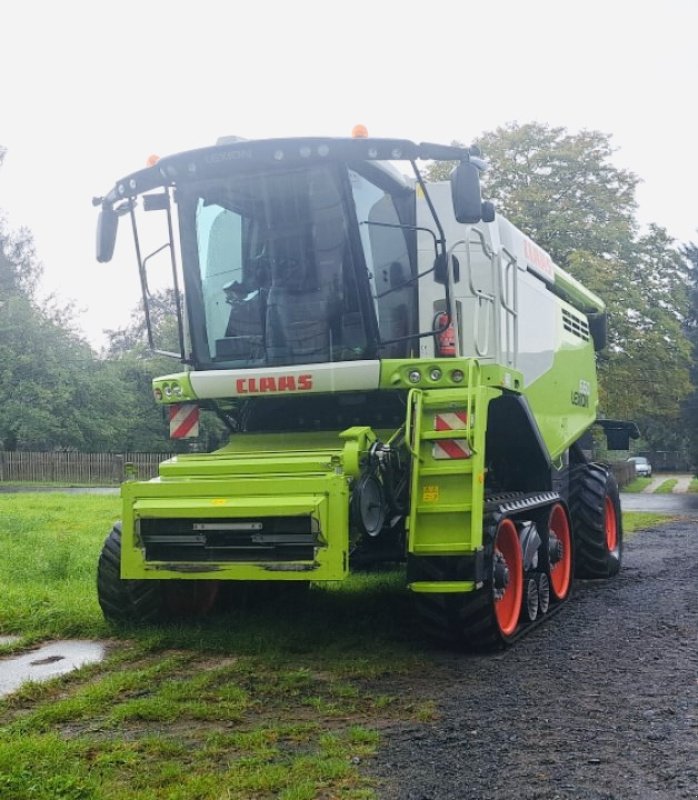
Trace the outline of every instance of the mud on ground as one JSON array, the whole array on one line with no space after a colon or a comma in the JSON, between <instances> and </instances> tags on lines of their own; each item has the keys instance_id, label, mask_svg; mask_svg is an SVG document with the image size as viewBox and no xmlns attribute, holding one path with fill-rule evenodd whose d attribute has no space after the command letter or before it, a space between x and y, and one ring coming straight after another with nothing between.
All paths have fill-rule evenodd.
<instances>
[{"instance_id":1,"label":"mud on ground","mask_svg":"<svg viewBox=\"0 0 698 800\"><path fill-rule=\"evenodd\" d=\"M411 688L436 698L436 719L430 723L388 726L383 732L381 749L368 768L380 781L378 795L383 800L661 800L698 797L698 519L672 522L663 527L636 534L626 545L621 575L609 582L579 582L567 607L508 651L488 656L436 655L433 675Z\"/></svg>"}]
</instances>

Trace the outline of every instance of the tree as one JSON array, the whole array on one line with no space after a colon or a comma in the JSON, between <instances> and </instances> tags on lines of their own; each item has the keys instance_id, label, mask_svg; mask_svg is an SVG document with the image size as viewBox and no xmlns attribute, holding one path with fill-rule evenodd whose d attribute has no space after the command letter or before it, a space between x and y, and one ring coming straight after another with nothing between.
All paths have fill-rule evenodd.
<instances>
[{"instance_id":1,"label":"tree","mask_svg":"<svg viewBox=\"0 0 698 800\"><path fill-rule=\"evenodd\" d=\"M157 349L175 353L180 352L177 322L177 304L174 289L158 290L151 296L149 306L150 321L154 344ZM141 353L145 357L151 357L148 348L147 326L143 308L140 304L131 310L128 323L124 327L107 331L109 341L107 353L110 357L119 357L126 353L133 352ZM166 360L162 364L170 364L171 370L171 363Z\"/></svg>"},{"instance_id":2,"label":"tree","mask_svg":"<svg viewBox=\"0 0 698 800\"><path fill-rule=\"evenodd\" d=\"M656 431L661 438L647 436L658 446L666 447L667 427L675 427L683 399L690 390L691 347L683 329L688 307L685 261L664 229L652 224L647 233L635 239L632 258L627 261L602 259L577 251L571 255L568 267L582 282L594 288L606 301L611 322L608 348L600 355L601 403L608 416L634 419L646 429Z\"/></svg>"},{"instance_id":3,"label":"tree","mask_svg":"<svg viewBox=\"0 0 698 800\"><path fill-rule=\"evenodd\" d=\"M64 315L59 310L39 309L26 295L5 295L0 314L0 387L4 401L0 407L0 445L5 449L53 449L60 448L81 449L103 443L108 436L110 420L102 411L98 400L101 396L99 372L95 370L95 357L90 347L66 324Z\"/></svg>"},{"instance_id":4,"label":"tree","mask_svg":"<svg viewBox=\"0 0 698 800\"><path fill-rule=\"evenodd\" d=\"M168 425L163 409L154 402L151 383L154 376L173 371L173 361L151 355L147 348L143 309L135 310L127 327L111 332L110 346L104 358L99 358L75 328L73 308L51 301L39 302L36 290L43 269L36 256L33 238L27 228L13 233L0 213L0 396L0 448L29 450L72 449L87 451L169 451L188 447L169 439ZM158 348L179 351L174 292L162 292L154 298L152 321ZM212 448L227 437L224 424L212 414L204 415L199 444ZM6 150L0 146L0 166Z\"/></svg>"},{"instance_id":5,"label":"tree","mask_svg":"<svg viewBox=\"0 0 698 800\"><path fill-rule=\"evenodd\" d=\"M153 401L151 382L157 376L177 370L181 365L166 357L153 354L148 350L146 325L142 305L131 311L128 324L122 328L108 331L109 341L107 352L112 369L123 383L131 388L129 400L132 406L132 416L134 423L129 431L130 450L159 449L155 447L145 447L144 443L153 441L154 436L160 443L160 449L183 451L188 449L188 441L170 441L168 427L162 408ZM171 352L179 352L178 332L176 318L176 297L172 288L155 293L150 304L152 329L154 342L159 349ZM200 417L200 434L197 444L207 450L213 449L227 439L228 432L222 421L213 412L202 410Z\"/></svg>"},{"instance_id":6,"label":"tree","mask_svg":"<svg viewBox=\"0 0 698 800\"><path fill-rule=\"evenodd\" d=\"M483 134L474 141L491 167L482 174L483 195L494 202L498 210L551 254L556 263L564 267L570 254L579 250L603 257L621 256L637 227L634 216L636 208L635 191L640 179L629 171L616 168L610 161L613 151L609 136L597 131L584 131L573 135L561 127L552 127L534 122L522 125L514 123ZM429 166L426 171L429 180L446 180L454 163L440 162ZM452 145L463 146L455 140Z\"/></svg>"},{"instance_id":7,"label":"tree","mask_svg":"<svg viewBox=\"0 0 698 800\"><path fill-rule=\"evenodd\" d=\"M0 298L15 295L21 295L28 298L34 298L36 287L43 270L42 266L37 259L33 239L30 232L25 227L16 232L8 231L5 219L0 216Z\"/></svg>"},{"instance_id":8,"label":"tree","mask_svg":"<svg viewBox=\"0 0 698 800\"><path fill-rule=\"evenodd\" d=\"M570 253L581 250L591 252L600 257L621 257L627 254L626 248L637 228L634 215L636 210L635 191L640 179L631 172L617 168L611 162L613 151L609 136L597 131L584 131L572 135L563 128L531 123L523 125L513 124L482 135L475 142L495 167L484 174L483 190L513 223L522 228L562 266L566 265Z\"/></svg>"},{"instance_id":9,"label":"tree","mask_svg":"<svg viewBox=\"0 0 698 800\"><path fill-rule=\"evenodd\" d=\"M64 449L101 450L118 449L123 430L130 424L128 410L117 407L123 390L75 328L72 308L68 305L59 306L54 300L39 302L35 294L43 267L37 259L32 234L25 228L16 233L9 230L4 219L0 219L0 391L3 401L0 407L0 447L7 449ZM0 147L0 163L5 153Z\"/></svg>"},{"instance_id":10,"label":"tree","mask_svg":"<svg viewBox=\"0 0 698 800\"><path fill-rule=\"evenodd\" d=\"M691 373L692 391L687 397L683 405L682 414L683 426L689 440L689 447L692 463L698 467L698 246L691 241L680 250L685 260L688 274L688 308L684 325L687 337L691 345L693 359Z\"/></svg>"},{"instance_id":11,"label":"tree","mask_svg":"<svg viewBox=\"0 0 698 800\"><path fill-rule=\"evenodd\" d=\"M563 128L534 123L522 125L514 123L483 134L475 142L492 166L483 176L483 196L494 201L497 209L550 253L556 263L606 300L609 313L610 344L599 360L601 407L605 416L643 420L648 430L657 431L668 426L677 427L680 406L689 389L690 346L683 327L688 309L685 260L665 230L654 224L642 235L635 217L637 176L613 165L610 136L593 130L572 134ZM428 170L429 179L444 179L450 170L449 165L435 165Z\"/></svg>"}]
</instances>

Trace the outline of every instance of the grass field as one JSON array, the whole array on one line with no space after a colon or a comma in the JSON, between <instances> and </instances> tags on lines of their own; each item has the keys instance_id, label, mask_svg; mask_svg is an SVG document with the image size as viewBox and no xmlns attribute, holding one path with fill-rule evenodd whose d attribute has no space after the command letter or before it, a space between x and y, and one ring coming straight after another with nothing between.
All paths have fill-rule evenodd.
<instances>
[{"instance_id":1,"label":"grass field","mask_svg":"<svg viewBox=\"0 0 698 800\"><path fill-rule=\"evenodd\" d=\"M636 477L635 479L625 486L623 487L622 492L633 493L637 493L641 492L651 483L652 479L648 477Z\"/></svg>"},{"instance_id":2,"label":"grass field","mask_svg":"<svg viewBox=\"0 0 698 800\"><path fill-rule=\"evenodd\" d=\"M429 676L435 668L428 645L414 631L403 571L355 576L343 584L314 590L301 605L276 604L246 608L200 623L112 629L104 622L95 595L95 566L104 537L119 512L119 498L112 495L0 494L0 633L21 635L18 645L0 647L1 654L54 638L98 638L110 642L107 660L44 684L27 684L0 703L0 798L11 800L156 800L210 800L370 798L379 795L360 767L377 750L381 726L390 721L429 722L437 713ZM627 530L657 523L657 515L626 515Z\"/></svg>"}]
</instances>

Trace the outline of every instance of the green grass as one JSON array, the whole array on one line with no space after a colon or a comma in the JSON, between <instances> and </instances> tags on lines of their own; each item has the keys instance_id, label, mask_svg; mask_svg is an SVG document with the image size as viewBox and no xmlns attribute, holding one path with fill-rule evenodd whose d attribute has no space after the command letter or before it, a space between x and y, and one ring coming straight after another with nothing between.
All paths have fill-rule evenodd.
<instances>
[{"instance_id":1,"label":"green grass","mask_svg":"<svg viewBox=\"0 0 698 800\"><path fill-rule=\"evenodd\" d=\"M109 643L107 660L46 683L28 683L0 703L0 797L15 800L108 800L281 798L299 800L321 797L355 799L376 797L375 789L359 766L375 752L385 720L426 721L433 717L435 700L423 692L395 691L396 683L410 675L410 685L424 673L429 651L414 632L403 571L352 576L348 581L313 590L308 600L295 606L276 604L242 609L198 623L113 629L104 621L96 597L95 570L104 537L119 514L118 496L31 493L0 495L0 587L0 634L19 633L21 642L0 648L6 655L41 640L68 637L100 638Z\"/></svg>"},{"instance_id":2,"label":"green grass","mask_svg":"<svg viewBox=\"0 0 698 800\"><path fill-rule=\"evenodd\" d=\"M105 487L118 489L121 483L117 481L83 482L55 481L2 481L2 487L8 489L19 489L28 490L48 488L56 489L77 488L101 488Z\"/></svg>"},{"instance_id":3,"label":"green grass","mask_svg":"<svg viewBox=\"0 0 698 800\"><path fill-rule=\"evenodd\" d=\"M625 534L631 534L636 531L654 527L668 522L672 518L666 514L662 514L642 512L623 512L623 529Z\"/></svg>"},{"instance_id":4,"label":"green grass","mask_svg":"<svg viewBox=\"0 0 698 800\"><path fill-rule=\"evenodd\" d=\"M654 491L654 493L659 494L672 493L675 486L677 485L678 481L677 479L667 479L660 484Z\"/></svg>"},{"instance_id":5,"label":"green grass","mask_svg":"<svg viewBox=\"0 0 698 800\"><path fill-rule=\"evenodd\" d=\"M698 493L698 477L693 477L690 483L687 491L690 493Z\"/></svg>"},{"instance_id":6,"label":"green grass","mask_svg":"<svg viewBox=\"0 0 698 800\"><path fill-rule=\"evenodd\" d=\"M415 633L403 571L355 575L343 583L313 589L306 602L247 607L204 622L114 629L104 622L96 599L95 568L103 540L120 511L118 496L39 493L0 495L0 587L0 634L19 633L20 643L0 648L6 654L39 640L68 637L100 638L109 642L107 659L46 683L28 683L0 702L0 797L15 800L245 800L252 798L368 800L380 794L360 767L380 746L380 729L389 723L430 724L439 717L437 698L432 694L437 669L427 646ZM631 513L624 515L626 530L652 525L665 518Z\"/></svg>"},{"instance_id":7,"label":"green grass","mask_svg":"<svg viewBox=\"0 0 698 800\"><path fill-rule=\"evenodd\" d=\"M641 492L650 484L652 479L647 477L636 477L635 479L620 490L625 493L637 493Z\"/></svg>"},{"instance_id":8,"label":"green grass","mask_svg":"<svg viewBox=\"0 0 698 800\"><path fill-rule=\"evenodd\" d=\"M5 633L20 633L29 638L69 636L99 637L108 635L109 630L102 620L94 589L96 561L104 538L119 513L119 498L115 496L91 495L72 495L61 493L20 493L0 496L1 517L0 522L0 584L3 588L3 602L0 606L0 629Z\"/></svg>"}]
</instances>

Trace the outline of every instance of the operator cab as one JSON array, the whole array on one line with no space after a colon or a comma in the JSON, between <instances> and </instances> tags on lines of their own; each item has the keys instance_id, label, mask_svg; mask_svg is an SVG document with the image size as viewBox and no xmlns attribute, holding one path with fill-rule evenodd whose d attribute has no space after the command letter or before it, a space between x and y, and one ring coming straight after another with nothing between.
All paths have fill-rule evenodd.
<instances>
[{"instance_id":1,"label":"operator cab","mask_svg":"<svg viewBox=\"0 0 698 800\"><path fill-rule=\"evenodd\" d=\"M473 223L480 220L479 167L467 149L393 140L367 139L296 139L230 142L165 158L119 182L105 198L99 198L98 261L111 260L119 215L130 214L135 237L151 347L155 350L148 311L151 300L146 269L149 257L165 249L170 251L180 337L180 358L198 370L240 369L420 356L420 339L434 336L434 329L420 330L418 299L419 283L423 278L442 284L447 318L440 317L442 327L450 324L445 236L435 210L429 232L434 248L433 266L419 274L417 260L416 194L429 195L416 164L416 159L448 159L460 164L454 174L454 210L459 221ZM140 250L136 204L141 194L145 210L159 210L167 213L169 242L143 259ZM404 178L392 164L400 159L412 167L414 179Z\"/></svg>"},{"instance_id":2,"label":"operator cab","mask_svg":"<svg viewBox=\"0 0 698 800\"><path fill-rule=\"evenodd\" d=\"M399 201L405 190L398 182L384 180L382 187L358 170L338 165L315 164L298 170L267 169L242 172L215 181L187 184L179 193L179 226L185 257L185 282L203 297L200 304L189 304L192 343L201 366L251 367L356 360L382 356L396 357L409 355L410 335L416 333L415 248L411 209Z\"/></svg>"}]
</instances>

